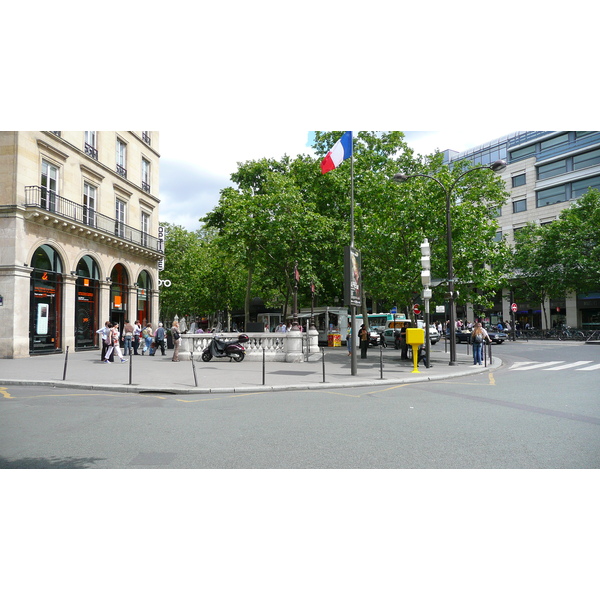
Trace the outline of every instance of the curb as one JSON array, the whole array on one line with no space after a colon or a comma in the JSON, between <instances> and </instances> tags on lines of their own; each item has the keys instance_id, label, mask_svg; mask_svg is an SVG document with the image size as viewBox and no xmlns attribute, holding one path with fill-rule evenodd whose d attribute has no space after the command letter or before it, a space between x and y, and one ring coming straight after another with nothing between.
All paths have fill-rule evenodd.
<instances>
[{"instance_id":1,"label":"curb","mask_svg":"<svg viewBox=\"0 0 600 600\"><path fill-rule=\"evenodd\" d=\"M184 395L197 394L211 394L272 392L365 387L419 383L444 380L467 376L476 373L495 370L503 364L501 359L494 357L493 363L488 366L472 370L462 369L453 373L434 375L428 375L422 371L414 377L408 377L384 379L365 379L341 382L333 382L277 385L273 386L263 385L232 387L206 388L198 387L177 388L162 386L154 386L150 387L137 384L101 384L74 382L59 380L39 380L35 381L13 380L6 379L0 380L0 385L27 386L40 386L86 390L95 390L109 392L145 394L180 394Z\"/></svg>"}]
</instances>

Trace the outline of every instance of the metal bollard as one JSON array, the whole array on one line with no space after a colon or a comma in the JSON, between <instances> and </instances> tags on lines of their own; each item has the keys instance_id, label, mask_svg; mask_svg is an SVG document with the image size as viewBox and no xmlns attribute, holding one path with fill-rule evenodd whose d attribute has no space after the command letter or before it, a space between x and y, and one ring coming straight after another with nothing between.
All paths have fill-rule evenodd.
<instances>
[{"instance_id":1,"label":"metal bollard","mask_svg":"<svg viewBox=\"0 0 600 600\"><path fill-rule=\"evenodd\" d=\"M380 345L380 379L383 379L383 346Z\"/></svg>"},{"instance_id":2,"label":"metal bollard","mask_svg":"<svg viewBox=\"0 0 600 600\"><path fill-rule=\"evenodd\" d=\"M323 377L323 381L321 382L325 383L325 353L324 348L321 348L322 356L322 365Z\"/></svg>"},{"instance_id":3,"label":"metal bollard","mask_svg":"<svg viewBox=\"0 0 600 600\"><path fill-rule=\"evenodd\" d=\"M131 347L130 349L129 347L129 385L132 385L132 356L133 356Z\"/></svg>"},{"instance_id":4,"label":"metal bollard","mask_svg":"<svg viewBox=\"0 0 600 600\"><path fill-rule=\"evenodd\" d=\"M195 387L198 387L197 377L196 372L196 368L193 353L193 351L190 352L190 357L192 365L193 375L194 375Z\"/></svg>"},{"instance_id":5,"label":"metal bollard","mask_svg":"<svg viewBox=\"0 0 600 600\"><path fill-rule=\"evenodd\" d=\"M262 352L263 356L262 373L262 385L266 385L266 351L264 347L263 346Z\"/></svg>"},{"instance_id":6,"label":"metal bollard","mask_svg":"<svg viewBox=\"0 0 600 600\"><path fill-rule=\"evenodd\" d=\"M66 377L68 358L69 346L66 347L65 360L63 374L63 382L66 378Z\"/></svg>"}]
</instances>

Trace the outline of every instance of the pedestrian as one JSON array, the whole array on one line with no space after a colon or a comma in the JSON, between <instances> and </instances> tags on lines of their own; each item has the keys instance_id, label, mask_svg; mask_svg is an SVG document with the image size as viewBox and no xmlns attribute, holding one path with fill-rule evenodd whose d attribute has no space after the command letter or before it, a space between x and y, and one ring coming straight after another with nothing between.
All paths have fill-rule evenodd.
<instances>
[{"instance_id":1,"label":"pedestrian","mask_svg":"<svg viewBox=\"0 0 600 600\"><path fill-rule=\"evenodd\" d=\"M367 359L367 352L369 340L369 334L364 324L360 328L358 336L360 341L361 359Z\"/></svg>"},{"instance_id":2,"label":"pedestrian","mask_svg":"<svg viewBox=\"0 0 600 600\"><path fill-rule=\"evenodd\" d=\"M502 332L503 330L503 326L501 321L500 320L497 324L497 330L498 332Z\"/></svg>"},{"instance_id":3,"label":"pedestrian","mask_svg":"<svg viewBox=\"0 0 600 600\"><path fill-rule=\"evenodd\" d=\"M349 326L348 331L346 338L348 352L348 356L351 356L352 352L352 328L350 327Z\"/></svg>"},{"instance_id":4,"label":"pedestrian","mask_svg":"<svg viewBox=\"0 0 600 600\"><path fill-rule=\"evenodd\" d=\"M126 319L125 321L124 330L123 340L124 344L124 354L127 355L131 354L133 339L134 326Z\"/></svg>"},{"instance_id":5,"label":"pedestrian","mask_svg":"<svg viewBox=\"0 0 600 600\"><path fill-rule=\"evenodd\" d=\"M146 351L150 354L150 349L153 342L153 333L151 323L148 323L146 327L142 331L142 335L144 347L143 345L142 350L142 355L144 355Z\"/></svg>"},{"instance_id":6,"label":"pedestrian","mask_svg":"<svg viewBox=\"0 0 600 600\"><path fill-rule=\"evenodd\" d=\"M401 356L401 360L408 360L408 346L406 342L406 335L407 323L403 323L400 332L400 340Z\"/></svg>"},{"instance_id":7,"label":"pedestrian","mask_svg":"<svg viewBox=\"0 0 600 600\"><path fill-rule=\"evenodd\" d=\"M127 362L122 353L119 343L119 331L117 323L113 323L111 328L110 333L111 344L107 351L107 354L103 363L107 364L111 361L108 360L114 351L120 359L122 363Z\"/></svg>"},{"instance_id":8,"label":"pedestrian","mask_svg":"<svg viewBox=\"0 0 600 600\"><path fill-rule=\"evenodd\" d=\"M491 341L489 336L486 330L482 326L480 322L477 322L471 334L471 340L473 347L473 365L482 365L483 356L482 353L482 347L485 340Z\"/></svg>"},{"instance_id":9,"label":"pedestrian","mask_svg":"<svg viewBox=\"0 0 600 600\"><path fill-rule=\"evenodd\" d=\"M162 322L159 322L158 327L154 333L154 338L157 351L160 348L162 356L165 356L165 336L166 332L163 326Z\"/></svg>"},{"instance_id":10,"label":"pedestrian","mask_svg":"<svg viewBox=\"0 0 600 600\"><path fill-rule=\"evenodd\" d=\"M111 331L111 325L110 321L106 321L104 327L95 332L100 335L102 343L101 356L101 361L105 362L107 352L110 346L111 338L110 339Z\"/></svg>"},{"instance_id":11,"label":"pedestrian","mask_svg":"<svg viewBox=\"0 0 600 600\"><path fill-rule=\"evenodd\" d=\"M132 346L133 346L134 355L139 355L138 350L139 349L141 333L142 329L140 321L136 320L134 323L133 338Z\"/></svg>"},{"instance_id":12,"label":"pedestrian","mask_svg":"<svg viewBox=\"0 0 600 600\"><path fill-rule=\"evenodd\" d=\"M172 359L173 362L179 362L179 349L181 340L180 339L180 333L178 321L173 321L171 330L172 338L173 338L174 352Z\"/></svg>"}]
</instances>

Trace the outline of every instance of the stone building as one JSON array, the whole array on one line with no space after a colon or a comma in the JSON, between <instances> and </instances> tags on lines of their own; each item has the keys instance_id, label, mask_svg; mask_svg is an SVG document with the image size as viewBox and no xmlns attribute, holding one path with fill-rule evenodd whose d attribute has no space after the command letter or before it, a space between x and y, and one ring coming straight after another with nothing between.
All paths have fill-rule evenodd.
<instances>
[{"instance_id":1,"label":"stone building","mask_svg":"<svg viewBox=\"0 0 600 600\"><path fill-rule=\"evenodd\" d=\"M97 331L108 319L123 326L125 320L156 323L158 315L158 261L164 257L159 232L158 198L159 176L158 132L106 131L64 132L56 131L0 132L0 358L21 358L36 354L99 348Z\"/></svg>"}]
</instances>

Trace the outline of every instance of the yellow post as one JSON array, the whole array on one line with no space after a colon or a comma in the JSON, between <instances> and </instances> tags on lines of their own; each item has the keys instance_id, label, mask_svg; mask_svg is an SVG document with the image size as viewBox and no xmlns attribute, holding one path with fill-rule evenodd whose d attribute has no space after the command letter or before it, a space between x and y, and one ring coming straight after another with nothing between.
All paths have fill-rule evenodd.
<instances>
[{"instance_id":1,"label":"yellow post","mask_svg":"<svg viewBox=\"0 0 600 600\"><path fill-rule=\"evenodd\" d=\"M424 329L418 328L406 328L406 343L412 346L413 353L413 357L414 369L411 373L420 373L418 370L418 351L419 347L425 342L425 333Z\"/></svg>"}]
</instances>

